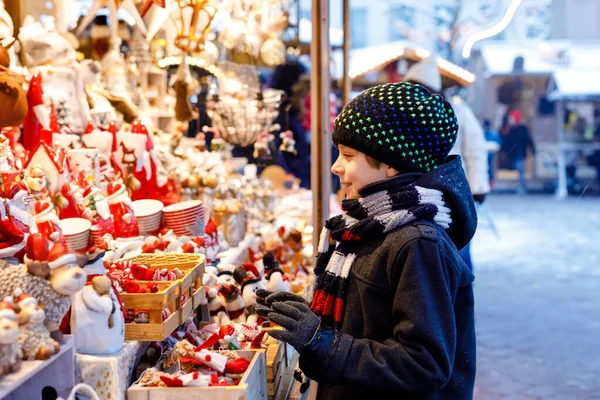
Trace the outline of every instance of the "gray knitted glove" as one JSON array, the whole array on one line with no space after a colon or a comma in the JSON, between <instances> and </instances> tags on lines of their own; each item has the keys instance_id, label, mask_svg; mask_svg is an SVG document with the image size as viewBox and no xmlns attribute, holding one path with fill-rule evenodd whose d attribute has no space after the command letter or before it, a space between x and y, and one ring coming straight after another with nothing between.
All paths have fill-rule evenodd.
<instances>
[{"instance_id":1,"label":"gray knitted glove","mask_svg":"<svg viewBox=\"0 0 600 400\"><path fill-rule=\"evenodd\" d=\"M268 319L285 329L279 330L273 330L268 333L273 337L286 342L293 346L299 352L302 347L311 342L320 326L320 319L306 304L293 301L287 301L283 302L275 302L272 306L272 311L267 314Z\"/></svg>"},{"instance_id":2,"label":"gray knitted glove","mask_svg":"<svg viewBox=\"0 0 600 400\"><path fill-rule=\"evenodd\" d=\"M292 301L302 303L306 305L309 305L307 301L301 296L291 292L283 291L272 292L267 290L261 289L257 289L255 293L257 297L256 298L257 303L267 307L271 307L274 302Z\"/></svg>"}]
</instances>

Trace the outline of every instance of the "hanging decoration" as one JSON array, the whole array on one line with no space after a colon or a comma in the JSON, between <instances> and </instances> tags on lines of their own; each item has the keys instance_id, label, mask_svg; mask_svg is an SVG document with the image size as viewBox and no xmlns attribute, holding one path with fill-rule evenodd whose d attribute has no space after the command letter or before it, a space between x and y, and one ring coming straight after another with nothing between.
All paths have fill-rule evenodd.
<instances>
[{"instance_id":1,"label":"hanging decoration","mask_svg":"<svg viewBox=\"0 0 600 400\"><path fill-rule=\"evenodd\" d=\"M275 66L285 62L286 48L282 40L280 39L289 22L289 0L246 0L242 1L226 0L223 3L223 16L224 21L219 36L219 40L225 48L249 55L253 63L259 62L267 66Z\"/></svg>"},{"instance_id":2,"label":"hanging decoration","mask_svg":"<svg viewBox=\"0 0 600 400\"><path fill-rule=\"evenodd\" d=\"M223 139L233 145L244 147L249 146L255 143L258 136L261 132L269 132L276 130L273 122L277 116L282 96L284 92L271 89L264 90L266 91L256 93L255 98L242 100L232 96L218 97L214 97L214 109L209 111L213 124L220 132Z\"/></svg>"},{"instance_id":3,"label":"hanging decoration","mask_svg":"<svg viewBox=\"0 0 600 400\"><path fill-rule=\"evenodd\" d=\"M176 21L177 25L177 34L174 45L181 50L188 53L193 54L202 52L205 48L205 44L207 40L207 36L211 29L211 23L215 16L217 11L216 7L211 0L177 0L179 8L179 15Z\"/></svg>"},{"instance_id":4,"label":"hanging decoration","mask_svg":"<svg viewBox=\"0 0 600 400\"><path fill-rule=\"evenodd\" d=\"M137 8L133 2L133 0L94 0L89 10L79 23L75 31L76 36L80 36L87 27L92 23L100 9L106 7L109 9L109 19L110 23L111 37L118 37L118 12L121 7L129 13L135 19L135 27L140 30L144 36L147 34L146 26Z\"/></svg>"}]
</instances>

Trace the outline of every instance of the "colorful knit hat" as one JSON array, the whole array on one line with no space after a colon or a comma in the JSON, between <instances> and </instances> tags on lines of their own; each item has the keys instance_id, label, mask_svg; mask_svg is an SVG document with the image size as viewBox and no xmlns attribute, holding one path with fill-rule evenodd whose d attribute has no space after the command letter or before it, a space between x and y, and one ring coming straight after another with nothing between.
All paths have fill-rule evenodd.
<instances>
[{"instance_id":1,"label":"colorful knit hat","mask_svg":"<svg viewBox=\"0 0 600 400\"><path fill-rule=\"evenodd\" d=\"M332 138L335 145L341 144L359 151L396 169L401 173L414 172L426 173L442 164L455 143L458 130L458 123L451 105L438 95L433 95L422 86L406 82L381 85L366 90L346 105L334 123Z\"/></svg>"}]
</instances>

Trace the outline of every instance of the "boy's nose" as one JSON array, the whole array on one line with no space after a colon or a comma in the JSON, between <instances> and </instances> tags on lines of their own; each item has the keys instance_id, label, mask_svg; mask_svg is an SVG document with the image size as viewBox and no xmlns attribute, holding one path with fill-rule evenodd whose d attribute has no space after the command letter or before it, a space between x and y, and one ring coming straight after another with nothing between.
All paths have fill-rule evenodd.
<instances>
[{"instance_id":1,"label":"boy's nose","mask_svg":"<svg viewBox=\"0 0 600 400\"><path fill-rule=\"evenodd\" d=\"M332 166L331 168L331 172L334 174L339 176L343 174L343 169L339 163L339 157Z\"/></svg>"}]
</instances>

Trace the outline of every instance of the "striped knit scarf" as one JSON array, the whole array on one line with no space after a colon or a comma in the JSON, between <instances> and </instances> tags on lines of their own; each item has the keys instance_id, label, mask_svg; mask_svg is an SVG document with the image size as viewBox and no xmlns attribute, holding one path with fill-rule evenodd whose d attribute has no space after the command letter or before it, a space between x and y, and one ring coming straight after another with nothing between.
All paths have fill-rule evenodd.
<instances>
[{"instance_id":1,"label":"striped knit scarf","mask_svg":"<svg viewBox=\"0 0 600 400\"><path fill-rule=\"evenodd\" d=\"M339 329L341 325L349 272L356 257L355 251L359 248L362 239L384 235L397 228L417 220L434 222L447 230L451 223L450 210L445 204L442 192L413 185L401 186L385 180L370 186L371 194L358 199L351 199L342 201L342 208L345 213L327 220L321 233L315 270L315 278L308 297L311 301L311 308L316 314L321 316L323 322Z\"/></svg>"}]
</instances>

